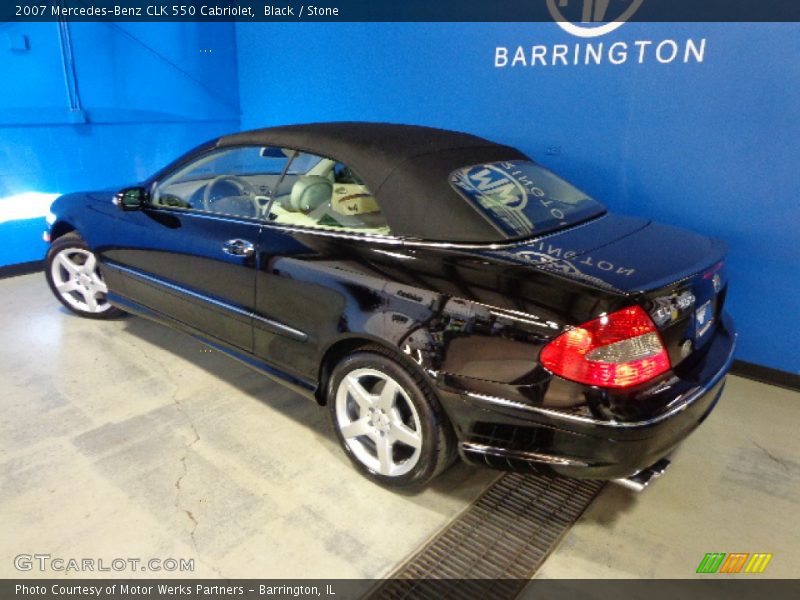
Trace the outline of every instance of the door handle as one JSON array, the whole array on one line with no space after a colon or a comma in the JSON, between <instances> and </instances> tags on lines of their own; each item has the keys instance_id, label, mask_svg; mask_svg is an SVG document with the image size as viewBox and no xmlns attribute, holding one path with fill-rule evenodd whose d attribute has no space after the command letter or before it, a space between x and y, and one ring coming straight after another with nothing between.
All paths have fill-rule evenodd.
<instances>
[{"instance_id":1,"label":"door handle","mask_svg":"<svg viewBox=\"0 0 800 600\"><path fill-rule=\"evenodd\" d=\"M232 239L224 243L222 247L223 252L233 256L248 257L254 254L255 250L254 245L248 241L240 239Z\"/></svg>"}]
</instances>

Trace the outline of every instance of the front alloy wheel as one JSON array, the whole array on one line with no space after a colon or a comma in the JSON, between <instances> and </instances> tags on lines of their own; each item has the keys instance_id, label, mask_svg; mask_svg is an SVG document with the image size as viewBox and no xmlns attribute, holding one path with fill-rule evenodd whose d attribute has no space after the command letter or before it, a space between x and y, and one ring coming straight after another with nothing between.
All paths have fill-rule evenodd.
<instances>
[{"instance_id":1,"label":"front alloy wheel","mask_svg":"<svg viewBox=\"0 0 800 600\"><path fill-rule=\"evenodd\" d=\"M337 366L331 376L328 398L335 429L345 451L359 469L373 479L381 483L396 486L416 485L426 483L451 463L453 453L452 432L435 397L420 374L401 364L381 348L374 348L375 352L362 351L348 357Z\"/></svg>"},{"instance_id":2,"label":"front alloy wheel","mask_svg":"<svg viewBox=\"0 0 800 600\"><path fill-rule=\"evenodd\" d=\"M124 313L107 302L108 289L99 271L96 257L81 238L74 232L56 239L48 252L46 259L46 276L52 291L65 307L78 315L94 318L110 318L119 316Z\"/></svg>"}]
</instances>

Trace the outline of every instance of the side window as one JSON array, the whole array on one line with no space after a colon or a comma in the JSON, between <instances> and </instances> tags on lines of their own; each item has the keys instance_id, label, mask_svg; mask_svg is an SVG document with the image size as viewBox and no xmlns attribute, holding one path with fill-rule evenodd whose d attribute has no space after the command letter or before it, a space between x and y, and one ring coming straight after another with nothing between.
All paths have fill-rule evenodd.
<instances>
[{"instance_id":1,"label":"side window","mask_svg":"<svg viewBox=\"0 0 800 600\"><path fill-rule=\"evenodd\" d=\"M241 147L225 149L207 154L180 169L158 184L152 194L152 205L177 209L202 211L235 216L258 218L262 217L294 153L271 147Z\"/></svg>"},{"instance_id":2,"label":"side window","mask_svg":"<svg viewBox=\"0 0 800 600\"><path fill-rule=\"evenodd\" d=\"M272 223L334 231L368 233L375 235L389 235L390 230L375 198L360 178L346 166L333 160L307 153L297 153L279 184L268 217Z\"/></svg>"}]
</instances>

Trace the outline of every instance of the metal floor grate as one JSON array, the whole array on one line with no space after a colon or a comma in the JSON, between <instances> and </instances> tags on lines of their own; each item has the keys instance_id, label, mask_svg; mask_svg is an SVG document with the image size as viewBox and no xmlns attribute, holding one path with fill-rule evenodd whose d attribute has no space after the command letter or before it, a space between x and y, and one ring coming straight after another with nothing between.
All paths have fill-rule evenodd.
<instances>
[{"instance_id":1,"label":"metal floor grate","mask_svg":"<svg viewBox=\"0 0 800 600\"><path fill-rule=\"evenodd\" d=\"M368 597L372 600L431 599L515 598L569 528L580 516L603 487L603 481L570 479L528 474L508 473L487 489L479 499L387 580L379 585Z\"/></svg>"}]
</instances>

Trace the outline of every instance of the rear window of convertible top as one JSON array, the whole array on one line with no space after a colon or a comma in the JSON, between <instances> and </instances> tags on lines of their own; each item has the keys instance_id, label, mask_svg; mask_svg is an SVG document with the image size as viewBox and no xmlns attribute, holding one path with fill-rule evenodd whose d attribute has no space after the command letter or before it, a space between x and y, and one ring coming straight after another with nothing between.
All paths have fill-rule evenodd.
<instances>
[{"instance_id":1,"label":"rear window of convertible top","mask_svg":"<svg viewBox=\"0 0 800 600\"><path fill-rule=\"evenodd\" d=\"M604 206L548 170L530 161L514 160L475 165L456 169L450 176L450 183L466 200L506 238L522 238L549 232L581 222L605 212Z\"/></svg>"}]
</instances>

